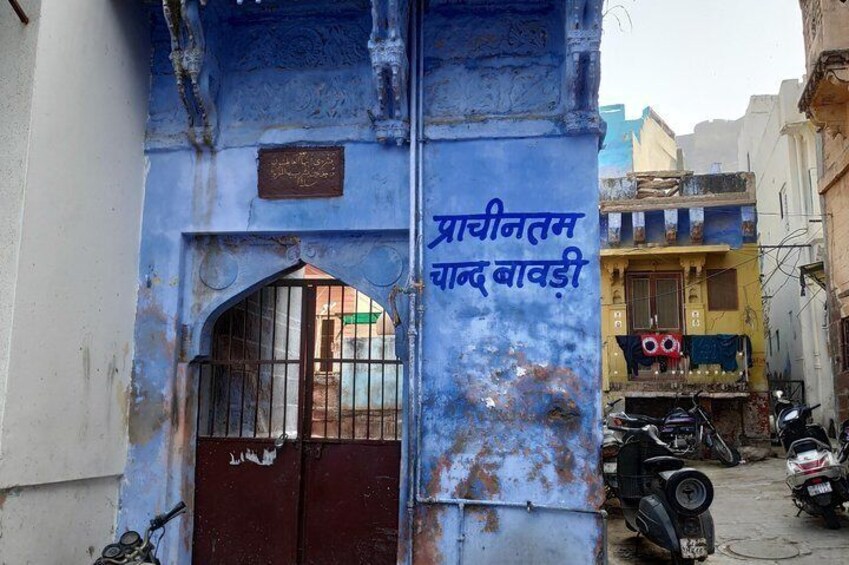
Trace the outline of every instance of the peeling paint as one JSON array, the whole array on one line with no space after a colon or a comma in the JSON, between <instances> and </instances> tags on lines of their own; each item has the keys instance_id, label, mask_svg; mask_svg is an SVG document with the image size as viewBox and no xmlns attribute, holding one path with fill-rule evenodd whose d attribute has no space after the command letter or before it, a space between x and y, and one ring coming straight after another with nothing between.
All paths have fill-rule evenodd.
<instances>
[{"instance_id":1,"label":"peeling paint","mask_svg":"<svg viewBox=\"0 0 849 565\"><path fill-rule=\"evenodd\" d=\"M264 449L261 460L254 450L248 449L239 455L237 459L232 452L230 455L230 460L229 464L232 466L238 466L246 462L252 463L261 466L272 466L276 460L277 454L276 449Z\"/></svg>"}]
</instances>

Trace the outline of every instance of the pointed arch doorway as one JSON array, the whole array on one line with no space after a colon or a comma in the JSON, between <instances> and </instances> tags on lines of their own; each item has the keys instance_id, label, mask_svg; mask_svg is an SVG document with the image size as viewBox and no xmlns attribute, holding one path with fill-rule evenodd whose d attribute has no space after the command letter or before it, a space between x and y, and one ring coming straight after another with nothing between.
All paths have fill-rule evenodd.
<instances>
[{"instance_id":1,"label":"pointed arch doorway","mask_svg":"<svg viewBox=\"0 0 849 565\"><path fill-rule=\"evenodd\" d=\"M400 458L402 364L395 354L395 328L388 313L370 297L313 267L305 266L247 296L224 312L214 324L210 359L199 365L193 561L196 565L263 564L385 564L396 563Z\"/></svg>"}]
</instances>

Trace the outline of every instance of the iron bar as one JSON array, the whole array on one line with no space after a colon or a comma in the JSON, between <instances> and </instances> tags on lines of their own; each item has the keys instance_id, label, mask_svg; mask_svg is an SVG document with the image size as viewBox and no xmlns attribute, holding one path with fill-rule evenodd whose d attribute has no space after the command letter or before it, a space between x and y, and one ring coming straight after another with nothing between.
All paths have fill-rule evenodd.
<instances>
[{"instance_id":1,"label":"iron bar","mask_svg":"<svg viewBox=\"0 0 849 565\"><path fill-rule=\"evenodd\" d=\"M248 363L242 363L241 387L240 402L239 425L239 437L243 437L243 430L245 411L245 388L247 377L247 371ZM247 322L248 316L248 297L246 297L243 303L242 347L242 352L245 359L247 359L248 353L248 326Z\"/></svg>"},{"instance_id":2,"label":"iron bar","mask_svg":"<svg viewBox=\"0 0 849 565\"><path fill-rule=\"evenodd\" d=\"M259 321L258 328L257 351L257 361L263 357L262 345L263 331L263 327L265 319L263 305L263 294L265 290L264 288L259 291L258 319ZM258 431L258 423L260 400L261 376L261 367L257 362L256 366L255 391L254 422L253 435L256 438Z\"/></svg>"},{"instance_id":3,"label":"iron bar","mask_svg":"<svg viewBox=\"0 0 849 565\"><path fill-rule=\"evenodd\" d=\"M330 329L332 302L332 287L326 286L327 295L326 316L325 322ZM327 437L327 422L329 418L329 386L325 391L325 437ZM322 358L324 355L324 348L325 332L321 331L321 340L319 343L319 353ZM319 366L323 365L327 375L333 372L334 364L332 361L328 364L324 364L319 361ZM333 346L335 341L335 327L333 327L330 337L329 352L332 355ZM341 391L341 374L340 376L338 387ZM337 421L337 437L339 437L339 424Z\"/></svg>"},{"instance_id":4,"label":"iron bar","mask_svg":"<svg viewBox=\"0 0 849 565\"><path fill-rule=\"evenodd\" d=\"M369 324L368 329L368 340L367 345L368 349L367 382L366 430L366 439L370 439L370 434L371 428L370 424L371 416L370 412L371 404L371 373L372 367L371 363L372 357L372 342L373 324ZM373 300L369 297L369 316L371 316L374 307Z\"/></svg>"},{"instance_id":5,"label":"iron bar","mask_svg":"<svg viewBox=\"0 0 849 565\"><path fill-rule=\"evenodd\" d=\"M291 313L291 293L292 287L287 287L286 317L286 327L284 349L284 353L285 367L283 379L283 408L282 433L286 435L288 422L288 399L289 377L289 345Z\"/></svg>"},{"instance_id":6,"label":"iron bar","mask_svg":"<svg viewBox=\"0 0 849 565\"><path fill-rule=\"evenodd\" d=\"M380 439L383 440L385 431L384 429L385 401L385 373L386 367L385 363L386 359L386 323L387 317L384 312L381 316L382 323L381 330L381 395L380 426ZM397 381L396 383L396 390L397 388Z\"/></svg>"},{"instance_id":7,"label":"iron bar","mask_svg":"<svg viewBox=\"0 0 849 565\"><path fill-rule=\"evenodd\" d=\"M227 400L225 408L225 437L229 437L230 410L231 400L231 382L232 372L228 363L227 370L227 375L225 380L227 387ZM234 312L230 312L229 315L228 342L228 362L232 356L233 334L233 324Z\"/></svg>"},{"instance_id":8,"label":"iron bar","mask_svg":"<svg viewBox=\"0 0 849 565\"><path fill-rule=\"evenodd\" d=\"M23 25L28 25L30 22L29 18L17 0L9 0L10 5Z\"/></svg>"},{"instance_id":9,"label":"iron bar","mask_svg":"<svg viewBox=\"0 0 849 565\"><path fill-rule=\"evenodd\" d=\"M356 412L357 408L356 401L356 381L358 366L356 361L357 357L358 325L354 323L354 333L353 348L354 358L352 378L352 426L351 439L356 439ZM355 294L354 301L354 315L356 315L359 308L359 290L354 289Z\"/></svg>"},{"instance_id":10,"label":"iron bar","mask_svg":"<svg viewBox=\"0 0 849 565\"><path fill-rule=\"evenodd\" d=\"M344 384L344 361L340 361L339 368L338 407L337 405L338 415L338 437L342 439L342 392ZM340 358L344 358L344 323L345 301L345 294L346 288L344 285L341 289L341 303L340 316L343 323L340 326Z\"/></svg>"},{"instance_id":11,"label":"iron bar","mask_svg":"<svg viewBox=\"0 0 849 565\"><path fill-rule=\"evenodd\" d=\"M271 356L272 363L276 360L276 332L277 320L278 298L278 288L273 288L271 293L274 298L272 310L272 317ZM276 366L272 365L270 373L268 412L268 438L271 438L273 433L273 413L274 407L273 403ZM288 371L288 366L284 365L284 387L285 385L285 375ZM285 406L284 409L284 421L283 432L285 432Z\"/></svg>"}]
</instances>

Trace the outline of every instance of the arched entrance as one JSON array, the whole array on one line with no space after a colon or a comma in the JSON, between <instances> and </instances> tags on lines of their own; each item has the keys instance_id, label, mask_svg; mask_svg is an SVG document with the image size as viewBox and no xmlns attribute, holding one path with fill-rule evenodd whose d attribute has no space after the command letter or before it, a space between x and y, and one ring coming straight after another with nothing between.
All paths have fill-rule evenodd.
<instances>
[{"instance_id":1,"label":"arched entrance","mask_svg":"<svg viewBox=\"0 0 849 565\"><path fill-rule=\"evenodd\" d=\"M396 562L403 366L395 353L394 324L386 311L370 297L310 266L305 266L247 296L220 316L213 329L211 357L199 365L193 558L195 564L390 563Z\"/></svg>"}]
</instances>

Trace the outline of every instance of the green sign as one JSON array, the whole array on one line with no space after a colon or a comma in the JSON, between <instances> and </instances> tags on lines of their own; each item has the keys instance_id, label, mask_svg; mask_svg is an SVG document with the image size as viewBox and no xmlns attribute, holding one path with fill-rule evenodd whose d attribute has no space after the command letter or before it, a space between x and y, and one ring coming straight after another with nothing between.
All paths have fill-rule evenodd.
<instances>
[{"instance_id":1,"label":"green sign","mask_svg":"<svg viewBox=\"0 0 849 565\"><path fill-rule=\"evenodd\" d=\"M345 325L353 324L364 325L370 325L376 323L380 317L381 313L377 312L372 312L370 313L363 313L347 314L342 317L343 323Z\"/></svg>"}]
</instances>

